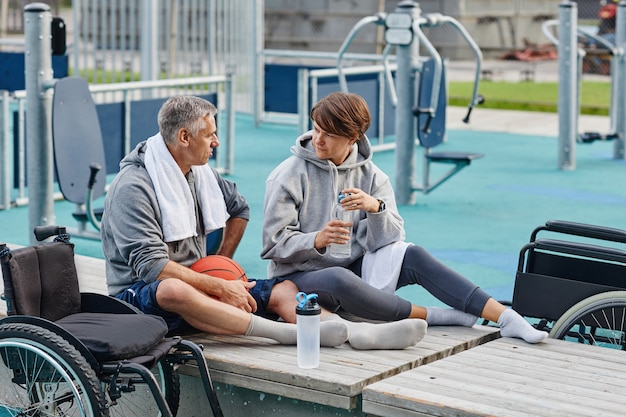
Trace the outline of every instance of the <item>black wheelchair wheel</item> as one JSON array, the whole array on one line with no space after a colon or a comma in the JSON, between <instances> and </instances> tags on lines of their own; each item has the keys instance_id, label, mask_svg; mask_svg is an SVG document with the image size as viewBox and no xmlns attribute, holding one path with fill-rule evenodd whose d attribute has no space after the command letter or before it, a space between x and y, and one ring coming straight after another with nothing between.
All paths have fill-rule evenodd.
<instances>
[{"instance_id":1,"label":"black wheelchair wheel","mask_svg":"<svg viewBox=\"0 0 626 417\"><path fill-rule=\"evenodd\" d=\"M110 399L110 382L103 383L103 388L109 399L110 406L109 411L111 417L118 417L161 416L159 408L151 392L148 387L139 377L132 375L120 375L121 379L127 377L131 379L127 382L129 389L124 391L118 399ZM151 371L154 375L173 416L176 416L179 405L180 391L179 375L172 365L165 360L161 360Z\"/></svg>"},{"instance_id":2,"label":"black wheelchair wheel","mask_svg":"<svg viewBox=\"0 0 626 417\"><path fill-rule=\"evenodd\" d=\"M566 311L553 326L550 332L550 337L587 344L622 350L626 350L626 291L611 291L590 296L576 304Z\"/></svg>"},{"instance_id":3,"label":"black wheelchair wheel","mask_svg":"<svg viewBox=\"0 0 626 417\"><path fill-rule=\"evenodd\" d=\"M73 345L55 333L40 327L23 323L0 324L0 416L39 416L96 417L109 416L108 411L99 380L94 370Z\"/></svg>"}]
</instances>

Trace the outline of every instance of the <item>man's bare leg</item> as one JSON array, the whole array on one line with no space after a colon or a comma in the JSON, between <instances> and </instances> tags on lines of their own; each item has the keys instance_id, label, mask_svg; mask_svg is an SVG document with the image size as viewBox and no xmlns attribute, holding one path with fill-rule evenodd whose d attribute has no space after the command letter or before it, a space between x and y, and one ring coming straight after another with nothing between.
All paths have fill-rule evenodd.
<instances>
[{"instance_id":1,"label":"man's bare leg","mask_svg":"<svg viewBox=\"0 0 626 417\"><path fill-rule=\"evenodd\" d=\"M285 323L275 322L252 314L212 298L179 280L173 279L165 279L159 285L157 291L157 302L162 309L179 314L185 321L198 330L214 334L259 336L273 339L282 344L296 345L296 326L291 323ZM347 340L347 326L339 324L340 325L325 325L321 327L321 342L323 346L339 346Z\"/></svg>"}]
</instances>

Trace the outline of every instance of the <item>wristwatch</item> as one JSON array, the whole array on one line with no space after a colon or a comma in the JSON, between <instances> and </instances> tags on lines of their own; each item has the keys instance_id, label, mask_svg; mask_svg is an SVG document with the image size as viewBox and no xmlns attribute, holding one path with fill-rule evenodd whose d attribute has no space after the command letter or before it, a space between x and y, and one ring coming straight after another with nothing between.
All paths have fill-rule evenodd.
<instances>
[{"instance_id":1,"label":"wristwatch","mask_svg":"<svg viewBox=\"0 0 626 417\"><path fill-rule=\"evenodd\" d=\"M384 201L380 199L376 200L379 202L379 207L378 211L379 213L385 210L386 206Z\"/></svg>"}]
</instances>

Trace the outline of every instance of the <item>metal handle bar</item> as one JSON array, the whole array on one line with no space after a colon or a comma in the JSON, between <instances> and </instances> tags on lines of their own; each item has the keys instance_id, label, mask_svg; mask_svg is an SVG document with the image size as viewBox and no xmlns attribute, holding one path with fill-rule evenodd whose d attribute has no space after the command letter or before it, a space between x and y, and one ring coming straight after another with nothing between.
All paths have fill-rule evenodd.
<instances>
[{"instance_id":1,"label":"metal handle bar","mask_svg":"<svg viewBox=\"0 0 626 417\"><path fill-rule=\"evenodd\" d=\"M357 34L363 27L371 23L384 24L384 16L386 15L381 13L376 15L362 18L351 30L342 44L338 52L337 63L338 77L341 91L348 92L346 77L342 70L342 62L343 56Z\"/></svg>"},{"instance_id":2,"label":"metal handle bar","mask_svg":"<svg viewBox=\"0 0 626 417\"><path fill-rule=\"evenodd\" d=\"M397 101L398 103L397 95L391 71L389 64L389 54L391 50L392 50L394 46L388 43L383 50L383 63L385 78L387 84L391 102L393 107L397 107Z\"/></svg>"},{"instance_id":3,"label":"metal handle bar","mask_svg":"<svg viewBox=\"0 0 626 417\"><path fill-rule=\"evenodd\" d=\"M482 53L479 47L466 29L461 25L459 21L451 17L438 14L430 14L425 17L434 25L445 23L452 25L460 34L474 53L476 61L476 66L474 84L471 100L468 106L468 111L463 121L465 123L469 123L470 116L473 109L476 105L482 103L483 98L478 95L478 90L483 58Z\"/></svg>"},{"instance_id":4,"label":"metal handle bar","mask_svg":"<svg viewBox=\"0 0 626 417\"><path fill-rule=\"evenodd\" d=\"M600 36L595 35L587 32L579 28L576 33L580 36L592 39L600 44L609 50L612 55L617 56L622 56L624 52L623 53L623 49L618 47L610 42L606 39ZM549 29L553 26L558 26L559 22L558 20L547 20L542 25L542 31L544 35L553 45L557 46L559 45L559 41L553 34ZM585 56L586 54L585 50L581 48L578 48L578 56Z\"/></svg>"},{"instance_id":5,"label":"metal handle bar","mask_svg":"<svg viewBox=\"0 0 626 417\"><path fill-rule=\"evenodd\" d=\"M430 122L436 115L436 110L438 106L440 88L443 66L441 56L433 45L428 39L421 29L420 25L428 21L427 19L414 20L412 28L415 33L426 48L434 61L434 70L430 102L430 107L427 109L419 109L419 113L428 113L429 115L428 119L424 126L423 130L428 132L429 128Z\"/></svg>"}]
</instances>

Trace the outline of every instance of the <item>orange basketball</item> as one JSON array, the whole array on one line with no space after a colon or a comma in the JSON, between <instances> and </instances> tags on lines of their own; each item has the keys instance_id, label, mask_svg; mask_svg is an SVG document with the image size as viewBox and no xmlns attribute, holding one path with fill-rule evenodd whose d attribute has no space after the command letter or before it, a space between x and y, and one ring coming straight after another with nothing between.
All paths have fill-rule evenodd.
<instances>
[{"instance_id":1,"label":"orange basketball","mask_svg":"<svg viewBox=\"0 0 626 417\"><path fill-rule=\"evenodd\" d=\"M190 268L195 271L201 273L221 278L227 280L242 280L247 282L248 279L244 270L239 264L232 259L225 256L217 255L209 255L202 258L195 262Z\"/></svg>"}]
</instances>

